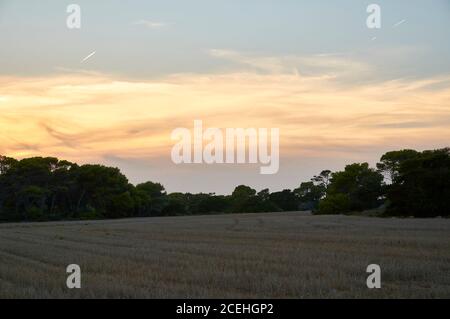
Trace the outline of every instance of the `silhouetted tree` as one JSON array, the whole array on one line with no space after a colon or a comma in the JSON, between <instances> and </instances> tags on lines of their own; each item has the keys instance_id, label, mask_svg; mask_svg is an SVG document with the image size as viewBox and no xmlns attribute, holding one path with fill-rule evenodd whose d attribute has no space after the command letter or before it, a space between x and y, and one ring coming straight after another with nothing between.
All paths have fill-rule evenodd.
<instances>
[{"instance_id":1,"label":"silhouetted tree","mask_svg":"<svg viewBox=\"0 0 450 319\"><path fill-rule=\"evenodd\" d=\"M439 216L450 216L450 152L447 148L441 150L418 152L411 150L389 152L382 156L377 171L369 167L367 163L347 165L342 172L332 173L328 170L323 171L308 182L301 183L297 189L270 193L269 189L264 189L259 192L249 186L241 185L235 188L232 194L228 196L211 193L176 193L168 194L160 183L146 182L133 187L119 169L100 165L79 165L52 157L35 157L18 160L0 155L0 221L17 221L77 219L118 218L137 216L163 216L224 213L288 211L302 209L313 209L320 213L332 214L376 208L388 197L386 215L428 217ZM383 183L383 177L382 173L393 181L387 188Z\"/></svg>"},{"instance_id":2,"label":"silhouetted tree","mask_svg":"<svg viewBox=\"0 0 450 319\"><path fill-rule=\"evenodd\" d=\"M232 212L236 213L239 212L252 212L254 211L253 207L256 196L256 191L249 186L241 185L236 187L231 196L231 202Z\"/></svg>"},{"instance_id":3,"label":"silhouetted tree","mask_svg":"<svg viewBox=\"0 0 450 319\"><path fill-rule=\"evenodd\" d=\"M293 211L298 210L298 208L299 202L297 197L293 191L286 189L285 190L278 192L274 192L270 194L270 201L276 205L280 210L285 211Z\"/></svg>"},{"instance_id":4,"label":"silhouetted tree","mask_svg":"<svg viewBox=\"0 0 450 319\"><path fill-rule=\"evenodd\" d=\"M387 212L388 215L411 216L422 217L450 216L450 149L447 148L438 150L422 152L411 158L400 163L393 183L388 191L387 197L389 201Z\"/></svg>"},{"instance_id":5,"label":"silhouetted tree","mask_svg":"<svg viewBox=\"0 0 450 319\"><path fill-rule=\"evenodd\" d=\"M164 208L167 203L166 193L163 185L157 183L149 182L145 182L147 183L138 184L132 193L135 203L135 209L138 216L157 216L161 214Z\"/></svg>"},{"instance_id":6,"label":"silhouetted tree","mask_svg":"<svg viewBox=\"0 0 450 319\"><path fill-rule=\"evenodd\" d=\"M348 211L360 211L377 207L381 204L381 197L383 194L383 175L369 167L368 163L357 164L357 163L346 166L344 171L333 173L331 180L326 193L326 197L319 203L319 212L323 213L326 206L328 214L330 211L329 207L337 207L338 203L343 206L336 210L335 213L342 213Z\"/></svg>"},{"instance_id":7,"label":"silhouetted tree","mask_svg":"<svg viewBox=\"0 0 450 319\"><path fill-rule=\"evenodd\" d=\"M390 182L394 182L398 175L400 166L405 161L416 158L420 154L416 150L406 149L405 150L395 151L388 152L382 156L379 163L377 163L377 167L380 172L385 175Z\"/></svg>"},{"instance_id":8,"label":"silhouetted tree","mask_svg":"<svg viewBox=\"0 0 450 319\"><path fill-rule=\"evenodd\" d=\"M299 204L299 210L313 210L317 208L320 200L324 197L326 190L325 186L321 182L318 186L312 181L306 182L301 183L299 187L294 190L294 194L297 196Z\"/></svg>"},{"instance_id":9,"label":"silhouetted tree","mask_svg":"<svg viewBox=\"0 0 450 319\"><path fill-rule=\"evenodd\" d=\"M7 157L3 156L0 155L0 174L4 174L5 173L10 169L12 165L17 164L18 161L12 158Z\"/></svg>"},{"instance_id":10,"label":"silhouetted tree","mask_svg":"<svg viewBox=\"0 0 450 319\"><path fill-rule=\"evenodd\" d=\"M319 186L323 188L325 191L327 190L331 180L332 172L329 170L324 170L318 175L313 177L311 180L314 184Z\"/></svg>"}]
</instances>

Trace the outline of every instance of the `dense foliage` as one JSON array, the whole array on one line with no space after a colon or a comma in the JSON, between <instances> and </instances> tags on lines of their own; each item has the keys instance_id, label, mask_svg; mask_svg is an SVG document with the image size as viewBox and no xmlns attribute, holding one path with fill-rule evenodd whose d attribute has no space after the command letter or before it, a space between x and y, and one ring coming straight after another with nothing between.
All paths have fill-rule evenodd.
<instances>
[{"instance_id":1,"label":"dense foliage","mask_svg":"<svg viewBox=\"0 0 450 319\"><path fill-rule=\"evenodd\" d=\"M421 217L450 216L450 148L432 151L425 151L407 159L400 161L398 165L395 169L393 184L389 186L387 193L387 198L389 203L387 214L403 216L409 215Z\"/></svg>"},{"instance_id":2,"label":"dense foliage","mask_svg":"<svg viewBox=\"0 0 450 319\"><path fill-rule=\"evenodd\" d=\"M18 160L0 155L0 221L28 221L76 219L120 218L138 216L160 216L224 213L291 211L296 210L312 210L320 214L341 214L386 206L385 215L429 217L450 215L450 148L438 150L419 152L408 150L390 152L383 155L375 170L365 163L347 165L342 172L323 171L309 181L301 183L299 187L293 190L288 189L271 193L267 188L258 192L250 187L243 185L237 186L231 195L176 193L167 194L163 186L158 183L148 182L134 186L127 179L118 169L99 165L80 165L50 157L45 158L39 157Z\"/></svg>"},{"instance_id":3,"label":"dense foliage","mask_svg":"<svg viewBox=\"0 0 450 319\"><path fill-rule=\"evenodd\" d=\"M388 152L382 156L380 161L377 165L377 170L370 168L367 163L348 165L343 172L336 172L331 174L331 179L325 195L320 201L317 212L323 214L337 214L374 209L382 206L386 208L383 214L387 216L404 216L425 217L450 216L450 148L420 152L413 150L404 150Z\"/></svg>"}]
</instances>

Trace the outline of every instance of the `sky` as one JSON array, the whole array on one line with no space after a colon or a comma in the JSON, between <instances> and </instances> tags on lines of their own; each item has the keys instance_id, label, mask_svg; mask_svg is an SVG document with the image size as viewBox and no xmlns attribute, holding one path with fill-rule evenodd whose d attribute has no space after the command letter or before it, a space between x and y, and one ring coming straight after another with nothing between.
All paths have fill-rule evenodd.
<instances>
[{"instance_id":1,"label":"sky","mask_svg":"<svg viewBox=\"0 0 450 319\"><path fill-rule=\"evenodd\" d=\"M97 163L118 167L135 184L149 180L161 182L168 191L230 193L236 185L245 184L260 190L267 187L273 191L296 187L324 169L340 170L352 162L368 162L373 166L386 151L407 148L422 150L450 146L450 0L342 1L257 0L127 1L0 0L0 154L20 158L35 156L55 156L80 163ZM172 130L179 127L193 128L193 120L202 120L204 127L233 128L280 128L280 169L276 175L260 175L259 164L173 164L170 155L174 143L170 138ZM81 29L69 29L66 24L68 4L77 3L81 9ZM366 24L368 4L377 3L381 9L381 29L369 29Z\"/></svg>"}]
</instances>

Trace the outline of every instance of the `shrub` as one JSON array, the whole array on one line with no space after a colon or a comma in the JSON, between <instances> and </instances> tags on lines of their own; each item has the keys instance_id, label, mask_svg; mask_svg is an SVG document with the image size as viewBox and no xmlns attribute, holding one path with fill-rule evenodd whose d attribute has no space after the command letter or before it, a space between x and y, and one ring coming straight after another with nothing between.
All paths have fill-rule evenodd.
<instances>
[{"instance_id":1,"label":"shrub","mask_svg":"<svg viewBox=\"0 0 450 319\"><path fill-rule=\"evenodd\" d=\"M333 194L335 195L330 195L320 201L318 209L315 213L316 214L331 215L329 214L342 214L348 212L350 209L350 202L348 196L344 194Z\"/></svg>"}]
</instances>

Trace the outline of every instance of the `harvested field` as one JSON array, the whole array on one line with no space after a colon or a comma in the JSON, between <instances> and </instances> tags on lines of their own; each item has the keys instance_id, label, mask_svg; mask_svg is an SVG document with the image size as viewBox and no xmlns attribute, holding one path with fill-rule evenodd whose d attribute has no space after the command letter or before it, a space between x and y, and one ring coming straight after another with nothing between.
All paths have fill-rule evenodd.
<instances>
[{"instance_id":1,"label":"harvested field","mask_svg":"<svg viewBox=\"0 0 450 319\"><path fill-rule=\"evenodd\" d=\"M307 213L281 213L149 218L103 221L8 224L0 225L0 298L401 298L450 298L450 219L386 219L350 216L312 216ZM382 289L369 290L366 285L366 266L373 263L380 264L382 271ZM70 290L66 286L66 267L70 264L79 264L82 271L82 288Z\"/></svg>"}]
</instances>

